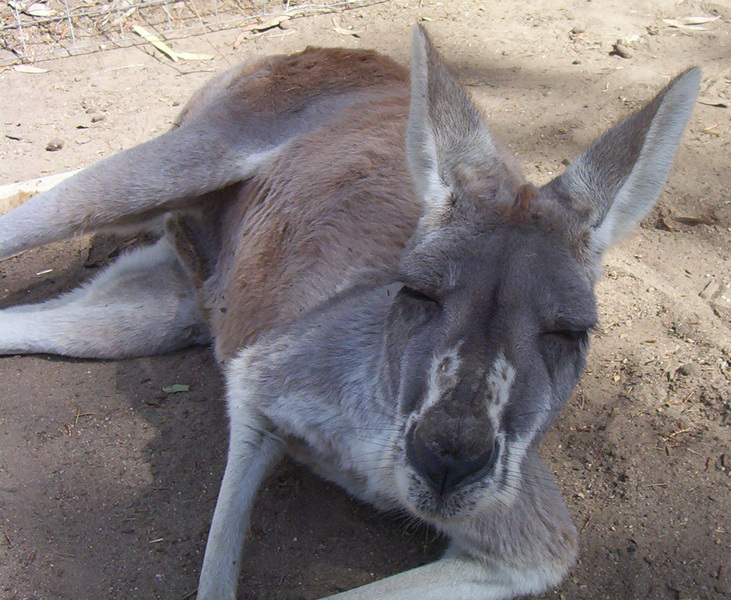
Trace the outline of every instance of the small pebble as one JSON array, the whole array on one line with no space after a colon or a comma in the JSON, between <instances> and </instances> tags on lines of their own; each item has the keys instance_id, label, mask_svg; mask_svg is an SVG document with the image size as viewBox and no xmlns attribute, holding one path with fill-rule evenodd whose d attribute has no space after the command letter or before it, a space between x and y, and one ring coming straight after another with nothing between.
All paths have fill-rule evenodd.
<instances>
[{"instance_id":1,"label":"small pebble","mask_svg":"<svg viewBox=\"0 0 731 600\"><path fill-rule=\"evenodd\" d=\"M613 46L612 54L614 54L621 57L621 58L628 59L632 57L632 53L628 47L621 43L617 42Z\"/></svg>"},{"instance_id":2,"label":"small pebble","mask_svg":"<svg viewBox=\"0 0 731 600\"><path fill-rule=\"evenodd\" d=\"M52 152L57 151L62 149L64 145L63 141L59 139L51 139L45 147L46 151Z\"/></svg>"},{"instance_id":3,"label":"small pebble","mask_svg":"<svg viewBox=\"0 0 731 600\"><path fill-rule=\"evenodd\" d=\"M680 366L676 371L677 375L700 377L702 374L702 370L699 364L693 363L687 363Z\"/></svg>"}]
</instances>

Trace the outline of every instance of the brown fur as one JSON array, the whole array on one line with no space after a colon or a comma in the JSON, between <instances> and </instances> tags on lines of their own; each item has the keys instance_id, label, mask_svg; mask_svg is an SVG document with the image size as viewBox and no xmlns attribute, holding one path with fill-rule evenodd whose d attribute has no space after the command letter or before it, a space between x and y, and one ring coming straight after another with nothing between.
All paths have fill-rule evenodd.
<instances>
[{"instance_id":1,"label":"brown fur","mask_svg":"<svg viewBox=\"0 0 731 600\"><path fill-rule=\"evenodd\" d=\"M238 81L233 87L236 91L236 99L251 108L272 113L297 110L297 106L314 96L334 95L364 88L370 89L381 84L388 86L408 86L409 77L408 70L390 59L372 51L316 48L309 47L300 53L272 58L249 76Z\"/></svg>"},{"instance_id":2,"label":"brown fur","mask_svg":"<svg viewBox=\"0 0 731 600\"><path fill-rule=\"evenodd\" d=\"M201 285L200 307L216 336L216 354L223 361L258 337L263 330L290 322L357 278L358 274L371 269L390 270L396 268L396 258L413 232L421 210L412 191L403 149L409 101L408 71L390 60L373 52L309 48L299 54L249 62L233 77L217 83L235 91L233 111L292 112L315 95L329 95L368 89L368 101L359 103L316 131L293 142L254 179L243 183L228 192L230 199L211 213L212 204L206 204L198 231L217 230L220 222L221 253L212 275ZM183 119L194 118L197 111L208 107L207 95L200 95ZM176 250L185 257L196 249L175 236ZM198 273L205 259L190 259ZM291 198L296 198L300 213L293 215ZM240 299L235 307L228 306L231 298Z\"/></svg>"},{"instance_id":3,"label":"brown fur","mask_svg":"<svg viewBox=\"0 0 731 600\"><path fill-rule=\"evenodd\" d=\"M224 292L226 298L246 298L247 302L232 311L214 313L218 356L226 357L255 338L262 329L290 321L331 296L335 290L345 287L358 273L371 268L395 269L397 256L412 234L421 209L413 198L406 171L406 165L395 160L393 146L402 144L404 123L403 98L395 102L379 103L365 113L347 115L331 126L329 133L316 135L295 144L275 162L289 166L273 165L268 177L250 183L241 190L241 200L251 205L240 222L244 224L237 236L227 237L231 246L224 245L224 252L234 252L233 268L227 271ZM291 216L291 198L298 198L301 214ZM353 137L342 133L349 128L355 129ZM392 187L395 181L406 182L397 188Z\"/></svg>"},{"instance_id":4,"label":"brown fur","mask_svg":"<svg viewBox=\"0 0 731 600\"><path fill-rule=\"evenodd\" d=\"M526 220L530 208L533 201L538 195L538 189L533 185L528 183L523 185L518 189L512 209L511 214L511 219L520 222Z\"/></svg>"}]
</instances>

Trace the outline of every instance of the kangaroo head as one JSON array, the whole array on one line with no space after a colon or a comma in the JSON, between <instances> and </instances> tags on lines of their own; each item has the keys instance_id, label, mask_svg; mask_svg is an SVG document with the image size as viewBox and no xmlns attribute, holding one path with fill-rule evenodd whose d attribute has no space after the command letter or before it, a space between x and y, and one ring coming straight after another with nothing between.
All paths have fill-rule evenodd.
<instances>
[{"instance_id":1,"label":"kangaroo head","mask_svg":"<svg viewBox=\"0 0 731 600\"><path fill-rule=\"evenodd\" d=\"M697 93L700 72L693 68L672 81L654 100L601 137L555 180L539 189L526 183L515 159L491 135L465 93L442 66L423 29L415 29L412 69L412 96L407 143L408 156L416 191L425 208L417 230L400 262L401 288L391 308L386 346L390 359L390 383L403 417L404 429L396 448L399 494L416 513L442 523L487 503L510 504L520 486L524 453L534 448L577 384L586 358L589 335L597 320L594 289L604 251L642 219L661 191Z\"/></svg>"}]
</instances>

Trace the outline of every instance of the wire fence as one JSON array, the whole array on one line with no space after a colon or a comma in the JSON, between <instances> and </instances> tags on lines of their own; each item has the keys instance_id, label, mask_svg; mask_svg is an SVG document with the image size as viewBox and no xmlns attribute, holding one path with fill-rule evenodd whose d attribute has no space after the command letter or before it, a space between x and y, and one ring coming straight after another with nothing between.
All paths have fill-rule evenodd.
<instances>
[{"instance_id":1,"label":"wire fence","mask_svg":"<svg viewBox=\"0 0 731 600\"><path fill-rule=\"evenodd\" d=\"M272 15L298 16L323 12L331 12L355 7L381 3L386 0L310 0L304 1L278 0L62 0L0 0L0 65L30 61L57 56L92 52L108 45L132 45L143 41L134 31L135 27L143 26L161 34L199 33L219 30L256 22Z\"/></svg>"}]
</instances>

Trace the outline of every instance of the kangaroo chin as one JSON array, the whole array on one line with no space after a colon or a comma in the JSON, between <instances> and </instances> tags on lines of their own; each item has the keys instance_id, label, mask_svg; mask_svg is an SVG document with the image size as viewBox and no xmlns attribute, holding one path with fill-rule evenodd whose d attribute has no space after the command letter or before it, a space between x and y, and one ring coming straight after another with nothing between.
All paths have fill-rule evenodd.
<instances>
[{"instance_id":1,"label":"kangaroo chin","mask_svg":"<svg viewBox=\"0 0 731 600\"><path fill-rule=\"evenodd\" d=\"M309 48L296 54L249 61L218 76L193 96L171 132L93 165L0 218L0 257L53 241L102 229L143 228L165 219L164 233L156 245L122 256L95 280L55 300L0 311L0 354L47 352L80 357L117 358L154 354L198 343L211 343L225 370L230 431L228 458L203 561L197 597L201 600L234 600L252 506L264 477L288 453L363 500L386 510L401 510L436 527L452 540L444 559L335 596L341 600L501 600L542 592L560 582L577 558L577 533L553 477L538 455L539 444L580 378L597 314L594 289L605 251L641 221L661 191L699 90L700 71L690 68L579 155L560 176L540 188L527 183L517 161L490 132L468 96L443 65L423 28L414 28L411 71L372 51Z\"/></svg>"}]
</instances>

